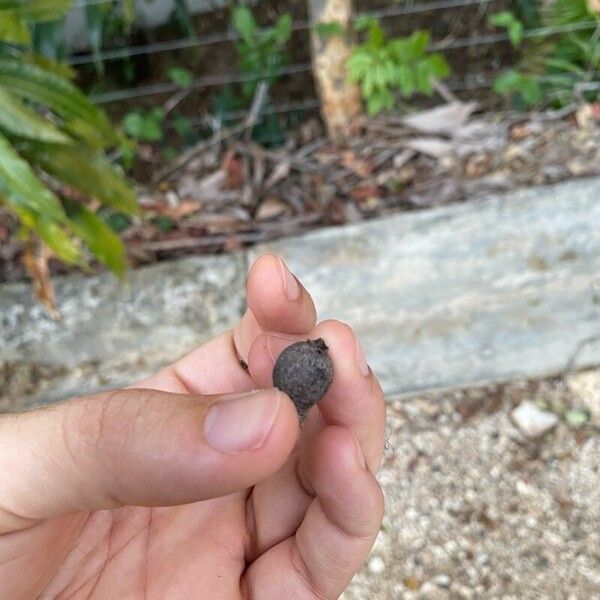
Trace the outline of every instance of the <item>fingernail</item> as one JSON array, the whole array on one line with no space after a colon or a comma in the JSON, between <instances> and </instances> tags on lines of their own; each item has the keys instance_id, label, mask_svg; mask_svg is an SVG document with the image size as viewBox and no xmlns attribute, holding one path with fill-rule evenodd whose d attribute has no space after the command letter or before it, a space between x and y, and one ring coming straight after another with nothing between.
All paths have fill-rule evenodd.
<instances>
[{"instance_id":1,"label":"fingernail","mask_svg":"<svg viewBox=\"0 0 600 600\"><path fill-rule=\"evenodd\" d=\"M258 449L264 442L272 428L276 418L280 402L280 394L275 390L265 390L240 397L236 395L233 399L225 399L211 408L205 420L204 429L205 441L214 449L223 453L233 453L248 450Z\"/></svg>"},{"instance_id":2,"label":"fingernail","mask_svg":"<svg viewBox=\"0 0 600 600\"><path fill-rule=\"evenodd\" d=\"M287 299L291 301L295 301L299 300L301 293L300 285L297 280L287 267L283 260L279 257L279 266L283 289L284 294Z\"/></svg>"},{"instance_id":3,"label":"fingernail","mask_svg":"<svg viewBox=\"0 0 600 600\"><path fill-rule=\"evenodd\" d=\"M285 350L289 345L298 340L290 336L286 336L278 334L265 334L266 342L266 347L270 357L274 363L283 350Z\"/></svg>"},{"instance_id":4,"label":"fingernail","mask_svg":"<svg viewBox=\"0 0 600 600\"><path fill-rule=\"evenodd\" d=\"M369 367L367 363L365 354L363 349L358 340L356 340L356 356L358 367L360 371L363 376L368 376L370 372Z\"/></svg>"}]
</instances>

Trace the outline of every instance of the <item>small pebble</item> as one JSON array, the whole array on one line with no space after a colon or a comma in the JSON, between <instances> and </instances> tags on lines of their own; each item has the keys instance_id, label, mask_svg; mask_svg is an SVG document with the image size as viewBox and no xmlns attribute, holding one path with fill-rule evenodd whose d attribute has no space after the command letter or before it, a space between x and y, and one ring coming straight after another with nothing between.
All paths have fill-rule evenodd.
<instances>
[{"instance_id":1,"label":"small pebble","mask_svg":"<svg viewBox=\"0 0 600 600\"><path fill-rule=\"evenodd\" d=\"M451 584L451 579L448 575L444 574L439 574L441 575L438 575L433 578L433 582L439 587L444 588L448 588Z\"/></svg>"},{"instance_id":2,"label":"small pebble","mask_svg":"<svg viewBox=\"0 0 600 600\"><path fill-rule=\"evenodd\" d=\"M556 414L540 409L535 403L525 400L515 409L510 413L515 424L524 436L532 439L540 437L555 427L558 422L558 418Z\"/></svg>"},{"instance_id":3,"label":"small pebble","mask_svg":"<svg viewBox=\"0 0 600 600\"><path fill-rule=\"evenodd\" d=\"M368 568L369 572L374 574L378 574L382 573L385 569L385 564L382 558L377 555L370 560L368 564Z\"/></svg>"}]
</instances>

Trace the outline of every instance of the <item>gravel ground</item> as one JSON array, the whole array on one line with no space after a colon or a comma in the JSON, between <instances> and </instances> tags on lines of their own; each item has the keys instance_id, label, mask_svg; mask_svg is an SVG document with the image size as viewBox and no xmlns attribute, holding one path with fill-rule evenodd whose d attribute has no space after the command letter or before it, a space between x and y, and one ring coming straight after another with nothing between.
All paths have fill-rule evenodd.
<instances>
[{"instance_id":1,"label":"gravel ground","mask_svg":"<svg viewBox=\"0 0 600 600\"><path fill-rule=\"evenodd\" d=\"M600 370L539 382L524 382L456 392L442 392L404 400L391 400L388 412L388 442L380 477L386 496L386 513L379 537L363 571L356 576L343 599L409 599L482 598L516 600L532 598L600 600ZM510 413L527 400L560 417L557 426L535 439L527 439L514 423Z\"/></svg>"}]
</instances>

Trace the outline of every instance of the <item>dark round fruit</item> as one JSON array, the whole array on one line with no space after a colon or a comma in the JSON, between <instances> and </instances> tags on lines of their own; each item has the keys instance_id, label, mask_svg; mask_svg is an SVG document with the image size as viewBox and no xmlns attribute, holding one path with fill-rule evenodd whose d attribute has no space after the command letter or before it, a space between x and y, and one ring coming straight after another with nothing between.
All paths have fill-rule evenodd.
<instances>
[{"instance_id":1,"label":"dark round fruit","mask_svg":"<svg viewBox=\"0 0 600 600\"><path fill-rule=\"evenodd\" d=\"M273 372L273 382L275 387L288 394L296 406L300 419L303 420L309 409L323 397L333 378L333 364L327 352L328 348L322 339L293 343L281 353L275 364Z\"/></svg>"}]
</instances>

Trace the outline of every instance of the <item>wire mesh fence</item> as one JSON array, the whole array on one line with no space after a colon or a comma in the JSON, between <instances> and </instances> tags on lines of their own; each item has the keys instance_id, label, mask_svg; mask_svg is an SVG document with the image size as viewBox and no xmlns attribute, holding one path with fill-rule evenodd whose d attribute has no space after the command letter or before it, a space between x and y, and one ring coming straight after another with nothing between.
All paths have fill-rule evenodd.
<instances>
[{"instance_id":1,"label":"wire mesh fence","mask_svg":"<svg viewBox=\"0 0 600 600\"><path fill-rule=\"evenodd\" d=\"M71 66L90 71L99 63L108 65L106 69L118 69L118 65L139 61L149 64L147 77L137 78L135 84L111 85L109 89L96 90L92 96L96 103L115 106L139 103L146 108L162 104L182 89L177 84L155 75L166 64L176 64L191 68L194 76L188 84L185 96L194 103L195 112L210 110L210 99L224 86L233 86L263 79L268 74L263 72L244 73L234 67L236 61L235 46L241 37L229 24L226 8L214 18L209 14L195 18L197 32L186 36L167 34L165 39L153 39L153 33L141 42L120 44L94 52L88 51L69 56ZM447 89L460 96L488 95L498 76L515 62L518 54L510 43L510 32L489 26L489 16L512 6L510 0L407 0L403 2L378 6L376 0L357 2L354 20L366 16L378 18L388 32L405 35L419 28L428 28L432 34L431 50L442 52L453 67L453 75L446 83ZM313 25L307 17L305 7L291 1L267 7L264 13L272 18L276 12L294 5L292 31L294 47L290 63L269 71L269 75L283 78L280 90L271 90L271 100L263 114L284 115L290 112L314 111L318 106L314 85L311 78L310 35ZM526 28L522 33L523 39L550 39L563 34L598 30L598 20ZM80 0L74 5L78 9L103 4L110 0ZM225 110L226 118L242 118L245 111ZM203 122L204 118L194 114L190 120L194 123ZM595 82L589 81L587 89L597 89Z\"/></svg>"}]
</instances>

